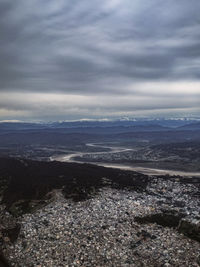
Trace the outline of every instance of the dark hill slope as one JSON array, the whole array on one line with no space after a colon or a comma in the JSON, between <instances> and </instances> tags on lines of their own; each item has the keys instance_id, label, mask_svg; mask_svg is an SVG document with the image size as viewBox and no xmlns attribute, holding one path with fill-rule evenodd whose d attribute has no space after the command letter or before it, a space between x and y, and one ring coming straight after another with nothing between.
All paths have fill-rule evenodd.
<instances>
[{"instance_id":1,"label":"dark hill slope","mask_svg":"<svg viewBox=\"0 0 200 267\"><path fill-rule=\"evenodd\" d=\"M87 164L83 164L54 162L42 162L27 160L21 160L5 158L0 158L0 182L6 186L3 195L3 201L9 209L16 202L22 201L23 205L27 206L31 200L41 200L50 192L54 189L62 189L66 198L71 198L75 200L82 200L90 197L97 192L99 188L109 184L114 187L120 188L129 187L135 190L145 190L149 177L139 173L128 171L124 171Z\"/></svg>"}]
</instances>

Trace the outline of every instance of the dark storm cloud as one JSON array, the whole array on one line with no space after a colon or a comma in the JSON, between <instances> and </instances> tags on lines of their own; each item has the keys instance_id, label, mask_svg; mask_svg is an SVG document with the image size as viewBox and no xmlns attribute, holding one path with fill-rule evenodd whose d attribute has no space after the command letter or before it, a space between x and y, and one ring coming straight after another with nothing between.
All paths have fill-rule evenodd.
<instances>
[{"instance_id":1,"label":"dark storm cloud","mask_svg":"<svg viewBox=\"0 0 200 267\"><path fill-rule=\"evenodd\" d=\"M165 1L161 0L122 0L72 0L34 0L30 1L24 0L15 1L11 0L0 0L0 92L23 93L35 93L72 94L84 96L104 95L105 96L130 95L134 97L145 95L151 95L151 90L146 87L146 83L159 83L161 88L156 91L165 94L166 86L162 87L163 84L188 81L198 83L200 78L200 18L199 14L200 6L200 0L169 0ZM15 110L16 107L26 110L26 104L22 105L21 101L15 104L8 101L3 107ZM151 108L156 108L157 102L152 100ZM131 106L124 107L125 102L121 105L121 111ZM146 108L141 98L141 108ZM170 107L170 103L165 103L165 108ZM183 88L183 98L187 89ZM144 89L140 91L144 82ZM197 101L194 95L193 102Z\"/></svg>"}]
</instances>

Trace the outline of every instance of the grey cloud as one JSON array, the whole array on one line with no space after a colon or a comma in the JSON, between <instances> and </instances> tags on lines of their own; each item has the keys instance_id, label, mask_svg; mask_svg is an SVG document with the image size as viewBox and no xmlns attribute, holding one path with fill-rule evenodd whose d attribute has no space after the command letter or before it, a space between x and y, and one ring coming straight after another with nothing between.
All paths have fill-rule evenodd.
<instances>
[{"instance_id":1,"label":"grey cloud","mask_svg":"<svg viewBox=\"0 0 200 267\"><path fill-rule=\"evenodd\" d=\"M136 96L140 95L136 83L159 82L165 83L186 80L199 81L200 77L199 71L200 65L200 18L199 14L200 6L199 0L170 0L166 1L160 0L137 0L133 1L129 0L119 1L93 0L72 1L68 0L34 0L30 1L24 0L15 1L9 0L0 0L0 92L38 92L89 95L130 95L129 86L135 87L131 92ZM148 91L148 95L152 93Z\"/></svg>"}]
</instances>

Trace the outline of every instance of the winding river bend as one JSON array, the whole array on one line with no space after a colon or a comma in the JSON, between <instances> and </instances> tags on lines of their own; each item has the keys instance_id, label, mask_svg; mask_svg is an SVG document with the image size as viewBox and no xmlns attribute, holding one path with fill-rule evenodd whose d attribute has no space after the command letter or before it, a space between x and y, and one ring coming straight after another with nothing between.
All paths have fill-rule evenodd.
<instances>
[{"instance_id":1,"label":"winding river bend","mask_svg":"<svg viewBox=\"0 0 200 267\"><path fill-rule=\"evenodd\" d=\"M173 175L177 175L189 177L200 177L200 172L189 172L174 170L169 170L154 168L146 167L132 166L127 164L109 163L100 162L80 161L75 158L80 157L84 157L84 155L92 154L96 155L103 154L107 154L120 153L130 151L134 151L134 149L124 148L125 147L109 146L103 145L96 143L87 143L89 144L85 144L89 147L94 147L104 149L109 149L109 151L97 152L75 152L63 155L57 155L50 157L51 162L52 161L54 160L62 162L86 163L93 164L100 166L114 168L139 172L148 175L167 175L165 174Z\"/></svg>"}]
</instances>

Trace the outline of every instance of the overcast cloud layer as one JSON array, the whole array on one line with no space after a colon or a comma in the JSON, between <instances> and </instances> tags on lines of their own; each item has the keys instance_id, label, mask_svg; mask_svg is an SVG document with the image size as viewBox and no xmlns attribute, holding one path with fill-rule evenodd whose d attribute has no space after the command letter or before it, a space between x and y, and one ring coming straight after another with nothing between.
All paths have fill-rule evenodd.
<instances>
[{"instance_id":1,"label":"overcast cloud layer","mask_svg":"<svg viewBox=\"0 0 200 267\"><path fill-rule=\"evenodd\" d=\"M46 120L113 117L128 116L132 117L143 116L200 116L200 0L147 0L68 0L17 0L0 0L0 120L10 119L33 120Z\"/></svg>"}]
</instances>

